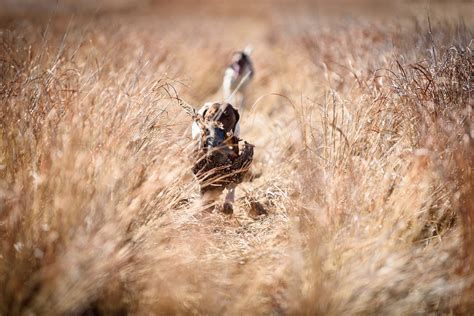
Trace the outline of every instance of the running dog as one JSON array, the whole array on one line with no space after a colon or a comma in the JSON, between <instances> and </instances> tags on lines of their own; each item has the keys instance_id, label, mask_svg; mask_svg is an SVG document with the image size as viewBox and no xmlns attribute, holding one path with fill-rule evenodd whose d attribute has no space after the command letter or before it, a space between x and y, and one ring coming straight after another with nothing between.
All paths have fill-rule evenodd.
<instances>
[{"instance_id":1,"label":"running dog","mask_svg":"<svg viewBox=\"0 0 474 316\"><path fill-rule=\"evenodd\" d=\"M193 168L193 172L197 177L201 187L201 193L203 202L207 204L215 202L220 196L225 189L226 193L225 201L222 207L223 212L229 214L233 213L233 204L235 197L235 188L238 183L242 181L243 174L248 170L253 156L253 146L245 142L243 151L239 153L239 122L240 118L239 111L230 104L225 102L222 103L217 102L213 103L206 103L198 112L200 119L193 122L192 129L192 136L197 145L195 150L197 161Z\"/></svg>"}]
</instances>

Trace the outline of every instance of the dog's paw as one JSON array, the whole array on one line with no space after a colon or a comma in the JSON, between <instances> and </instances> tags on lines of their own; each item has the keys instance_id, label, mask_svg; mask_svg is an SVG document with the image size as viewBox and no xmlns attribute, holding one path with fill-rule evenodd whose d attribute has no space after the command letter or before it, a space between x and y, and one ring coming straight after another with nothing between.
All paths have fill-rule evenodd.
<instances>
[{"instance_id":1,"label":"dog's paw","mask_svg":"<svg viewBox=\"0 0 474 316\"><path fill-rule=\"evenodd\" d=\"M223 204L222 208L222 212L225 214L233 214L233 207L231 203L226 202L226 203Z\"/></svg>"},{"instance_id":2,"label":"dog's paw","mask_svg":"<svg viewBox=\"0 0 474 316\"><path fill-rule=\"evenodd\" d=\"M261 203L256 201L252 201L250 204L250 208L248 212L249 217L256 219L262 215L267 215L268 213L267 211Z\"/></svg>"}]
</instances>

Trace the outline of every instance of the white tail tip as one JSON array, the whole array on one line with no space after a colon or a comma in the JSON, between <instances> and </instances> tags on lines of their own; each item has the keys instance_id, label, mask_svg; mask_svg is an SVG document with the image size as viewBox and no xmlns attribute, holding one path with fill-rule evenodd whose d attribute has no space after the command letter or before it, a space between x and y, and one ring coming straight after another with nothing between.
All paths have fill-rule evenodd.
<instances>
[{"instance_id":1,"label":"white tail tip","mask_svg":"<svg viewBox=\"0 0 474 316\"><path fill-rule=\"evenodd\" d=\"M248 45L244 48L243 52L247 55L250 55L252 53L253 49L254 48L250 45Z\"/></svg>"}]
</instances>

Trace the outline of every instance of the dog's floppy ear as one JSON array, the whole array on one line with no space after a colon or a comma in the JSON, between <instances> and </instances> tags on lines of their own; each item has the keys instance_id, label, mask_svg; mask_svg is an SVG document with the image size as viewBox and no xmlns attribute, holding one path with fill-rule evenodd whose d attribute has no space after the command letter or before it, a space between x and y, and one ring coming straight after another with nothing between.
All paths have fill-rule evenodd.
<instances>
[{"instance_id":1,"label":"dog's floppy ear","mask_svg":"<svg viewBox=\"0 0 474 316\"><path fill-rule=\"evenodd\" d=\"M240 115L237 109L232 106L231 105L233 112L234 110L235 119L235 123L232 129L234 133L238 122L239 122L240 118Z\"/></svg>"},{"instance_id":2,"label":"dog's floppy ear","mask_svg":"<svg viewBox=\"0 0 474 316\"><path fill-rule=\"evenodd\" d=\"M206 102L200 109L198 112L201 116L204 119L208 110L209 110L209 107L213 104L210 102Z\"/></svg>"}]
</instances>

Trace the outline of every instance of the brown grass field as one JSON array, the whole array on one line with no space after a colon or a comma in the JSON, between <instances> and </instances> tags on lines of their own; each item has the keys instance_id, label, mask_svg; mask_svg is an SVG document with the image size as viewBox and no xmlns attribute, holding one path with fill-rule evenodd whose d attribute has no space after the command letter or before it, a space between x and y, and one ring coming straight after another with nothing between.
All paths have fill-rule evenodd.
<instances>
[{"instance_id":1,"label":"brown grass field","mask_svg":"<svg viewBox=\"0 0 474 316\"><path fill-rule=\"evenodd\" d=\"M474 182L473 63L474 5L469 2L361 2L279 2L161 1L9 1L0 1L0 315L365 315L474 314ZM252 56L257 74L249 86L246 109L242 116L242 137L257 147L249 178L238 187L234 214L207 213L199 205L198 185L191 174L191 118L179 107L176 96L199 108L205 101L219 100L223 73L233 52L250 44L254 49ZM251 203L259 202L269 214L256 217Z\"/></svg>"}]
</instances>

